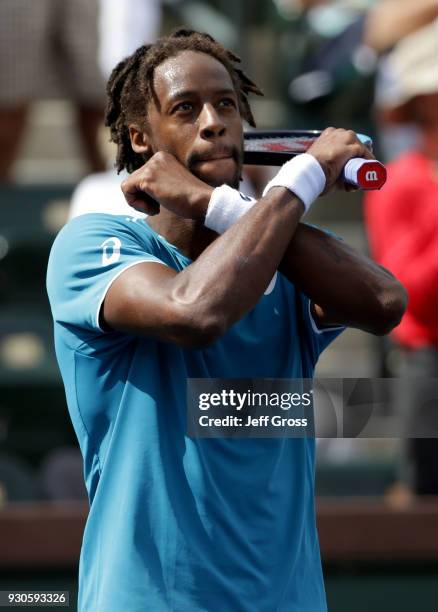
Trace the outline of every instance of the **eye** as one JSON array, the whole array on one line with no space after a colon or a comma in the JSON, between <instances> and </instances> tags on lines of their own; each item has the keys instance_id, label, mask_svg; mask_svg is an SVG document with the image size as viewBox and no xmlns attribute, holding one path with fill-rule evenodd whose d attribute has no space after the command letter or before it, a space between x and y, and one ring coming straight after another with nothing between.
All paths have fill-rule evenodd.
<instances>
[{"instance_id":1,"label":"eye","mask_svg":"<svg viewBox=\"0 0 438 612\"><path fill-rule=\"evenodd\" d=\"M186 112L190 112L193 110L194 106L191 102L181 102L179 103L173 108L172 113L178 112L182 112L182 113Z\"/></svg>"},{"instance_id":2,"label":"eye","mask_svg":"<svg viewBox=\"0 0 438 612\"><path fill-rule=\"evenodd\" d=\"M231 98L224 98L220 100L219 105L223 107L236 107L235 101Z\"/></svg>"}]
</instances>

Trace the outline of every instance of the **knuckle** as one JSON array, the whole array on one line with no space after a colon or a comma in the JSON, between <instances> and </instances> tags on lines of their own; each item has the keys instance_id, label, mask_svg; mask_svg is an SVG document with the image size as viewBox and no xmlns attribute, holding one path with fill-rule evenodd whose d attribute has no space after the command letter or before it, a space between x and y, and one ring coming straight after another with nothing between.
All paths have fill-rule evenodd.
<instances>
[{"instance_id":1,"label":"knuckle","mask_svg":"<svg viewBox=\"0 0 438 612\"><path fill-rule=\"evenodd\" d=\"M348 130L347 133L347 135L350 141L355 142L357 142L358 141L356 133L352 130Z\"/></svg>"},{"instance_id":2,"label":"knuckle","mask_svg":"<svg viewBox=\"0 0 438 612\"><path fill-rule=\"evenodd\" d=\"M151 184L153 182L154 178L154 174L153 172L149 172L144 176L142 177L141 181L141 185L147 186Z\"/></svg>"},{"instance_id":3,"label":"knuckle","mask_svg":"<svg viewBox=\"0 0 438 612\"><path fill-rule=\"evenodd\" d=\"M159 152L155 153L154 158L155 162L160 163L167 161L168 155L166 152L162 151L157 151Z\"/></svg>"},{"instance_id":4,"label":"knuckle","mask_svg":"<svg viewBox=\"0 0 438 612\"><path fill-rule=\"evenodd\" d=\"M336 157L336 156L333 150L328 150L327 153L326 157L327 163L331 164L335 161Z\"/></svg>"},{"instance_id":5,"label":"knuckle","mask_svg":"<svg viewBox=\"0 0 438 612\"><path fill-rule=\"evenodd\" d=\"M144 172L142 173L144 174L150 170L152 168L153 168L156 163L157 157L156 158L157 154L156 152L147 162L145 166L143 168Z\"/></svg>"},{"instance_id":6,"label":"knuckle","mask_svg":"<svg viewBox=\"0 0 438 612\"><path fill-rule=\"evenodd\" d=\"M150 185L148 180L147 179L143 177L139 184L139 189L142 191L147 191Z\"/></svg>"}]
</instances>

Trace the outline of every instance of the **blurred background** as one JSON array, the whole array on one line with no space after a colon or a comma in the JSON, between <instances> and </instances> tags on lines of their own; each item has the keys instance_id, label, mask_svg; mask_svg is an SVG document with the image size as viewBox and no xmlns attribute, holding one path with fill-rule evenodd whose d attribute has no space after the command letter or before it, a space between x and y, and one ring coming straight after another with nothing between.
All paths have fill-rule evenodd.
<instances>
[{"instance_id":1,"label":"blurred background","mask_svg":"<svg viewBox=\"0 0 438 612\"><path fill-rule=\"evenodd\" d=\"M0 13L0 589L70 590L75 611L77 562L88 504L82 478L82 462L70 422L53 347L51 317L45 290L45 274L48 254L55 235L71 216L97 210L120 212L126 209L113 168L115 154L103 123L105 83L113 66L140 45L183 25L206 31L239 54L249 75L260 85L266 96L251 101L259 129L318 129L331 126L351 128L374 137L376 155L390 165L387 189L370 195L337 193L317 202L306 220L331 230L393 271L407 287L410 298L409 312L391 338L380 338L349 329L321 356L316 375L322 378L395 378L401 380L385 406L404 435L391 438L319 439L317 477L318 519L329 611L434 611L438 610L438 443L425 432L412 440L408 432L421 429L421 407L428 379L438 378L438 231L438 0L408 0L225 0L1 0ZM273 170L250 168L246 176L246 188L258 194Z\"/></svg>"}]
</instances>

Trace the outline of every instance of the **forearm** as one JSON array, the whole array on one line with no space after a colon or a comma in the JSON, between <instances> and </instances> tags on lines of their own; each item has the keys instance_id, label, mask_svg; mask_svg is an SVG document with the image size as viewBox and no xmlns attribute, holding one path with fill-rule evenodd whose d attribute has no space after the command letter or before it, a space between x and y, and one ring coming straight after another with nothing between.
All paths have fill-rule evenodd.
<instances>
[{"instance_id":1,"label":"forearm","mask_svg":"<svg viewBox=\"0 0 438 612\"><path fill-rule=\"evenodd\" d=\"M333 188L348 160L359 157L370 158L371 154L352 131L328 128L309 149L307 154L297 156L282 166L277 174L265 188L265 197L251 207L242 204L242 198L239 192L225 185L214 190L194 176L171 155L164 152L158 152L141 168L135 172L123 183L122 188L129 203L135 207L139 201L152 198L169 211L185 218L204 222L207 228L221 235L201 253L193 263L181 272L165 279L160 289L163 304L162 311L169 314L162 319L190 331L197 324L200 337L209 338L219 335L256 305L281 263L302 215L319 195ZM145 313L146 320L150 322L149 313ZM148 327L140 322L140 328ZM129 303L138 303L134 298Z\"/></svg>"},{"instance_id":2,"label":"forearm","mask_svg":"<svg viewBox=\"0 0 438 612\"><path fill-rule=\"evenodd\" d=\"M324 311L324 323L341 323L373 333L383 333L400 318L405 308L405 292L399 282L386 270L368 258L360 254L345 243L313 227L300 223L286 251L279 269L292 283Z\"/></svg>"},{"instance_id":3,"label":"forearm","mask_svg":"<svg viewBox=\"0 0 438 612\"><path fill-rule=\"evenodd\" d=\"M299 199L284 188L271 189L267 196L259 201L232 227L210 245L196 260L173 279L171 290L173 300L188 307L193 318L205 321L206 326L217 330L217 334L222 333L256 305L271 280L281 261L302 216L304 208Z\"/></svg>"}]
</instances>

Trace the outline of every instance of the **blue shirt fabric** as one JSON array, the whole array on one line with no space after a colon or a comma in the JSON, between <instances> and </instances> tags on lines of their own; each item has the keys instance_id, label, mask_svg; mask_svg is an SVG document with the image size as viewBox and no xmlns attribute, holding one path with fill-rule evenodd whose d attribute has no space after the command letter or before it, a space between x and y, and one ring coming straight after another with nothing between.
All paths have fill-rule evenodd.
<instances>
[{"instance_id":1,"label":"blue shirt fabric","mask_svg":"<svg viewBox=\"0 0 438 612\"><path fill-rule=\"evenodd\" d=\"M323 612L326 606L314 509L315 440L309 439L192 439L186 436L186 378L311 378L319 354L344 328L318 330L311 317L309 300L278 272L273 289L261 298L257 305L213 344L203 349L185 348L151 339L100 329L99 310L109 286L126 268L144 261L159 262L180 271L192 261L152 230L144 220L93 212L71 220L56 237L49 259L47 285L54 321L55 348L66 392L68 407L84 459L84 472L90 503L80 559L78 611L83 612L290 612Z\"/></svg>"}]
</instances>

